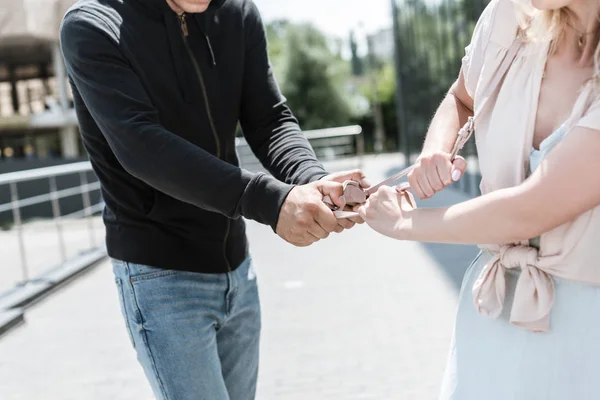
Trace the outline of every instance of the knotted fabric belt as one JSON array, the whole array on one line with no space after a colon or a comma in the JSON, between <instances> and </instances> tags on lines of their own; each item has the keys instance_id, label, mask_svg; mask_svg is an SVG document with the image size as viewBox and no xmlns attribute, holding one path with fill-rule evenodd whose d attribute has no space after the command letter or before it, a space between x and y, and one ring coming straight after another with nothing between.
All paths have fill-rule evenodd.
<instances>
[{"instance_id":1,"label":"knotted fabric belt","mask_svg":"<svg viewBox=\"0 0 600 400\"><path fill-rule=\"evenodd\" d=\"M473 287L473 298L477 311L483 315L495 318L502 313L504 305L506 289L505 275L506 269L520 268L521 272L517 282L509 321L514 325L536 332L547 332L549 328L549 318L554 299L554 283L551 276L537 267L539 258L537 249L526 246L504 246L498 251L492 252L493 256L486 264Z\"/></svg>"}]
</instances>

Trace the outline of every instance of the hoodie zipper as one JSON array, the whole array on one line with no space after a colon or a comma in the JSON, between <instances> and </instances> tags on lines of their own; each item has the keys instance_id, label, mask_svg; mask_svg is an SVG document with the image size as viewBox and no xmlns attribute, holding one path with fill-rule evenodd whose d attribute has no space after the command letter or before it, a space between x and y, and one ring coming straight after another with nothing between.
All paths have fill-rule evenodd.
<instances>
[{"instance_id":1,"label":"hoodie zipper","mask_svg":"<svg viewBox=\"0 0 600 400\"><path fill-rule=\"evenodd\" d=\"M204 79L201 70L195 57L189 45L187 38L189 35L186 18L187 16L184 12L179 16L183 37L184 45L193 65L194 69L199 80L204 100L205 108L208 116L210 127L216 144L217 156L219 159L221 155L220 142L217 133L209 102Z\"/></svg>"},{"instance_id":2,"label":"hoodie zipper","mask_svg":"<svg viewBox=\"0 0 600 400\"><path fill-rule=\"evenodd\" d=\"M189 32L186 19L187 13L183 13L178 16L180 21L183 41L187 52L190 58L200 84L204 100L205 109L208 117L210 126L216 145L216 154L219 159L221 156L221 147L219 139L212 114L206 89L204 78L198 63L190 47L187 37L189 36ZM231 272L231 266L227 257L227 251L226 249L229 233L230 235L231 223L230 219L226 217L226 229L223 246L223 253L228 272ZM213 66L216 66L216 62L210 41L207 35L205 35L212 59Z\"/></svg>"}]
</instances>

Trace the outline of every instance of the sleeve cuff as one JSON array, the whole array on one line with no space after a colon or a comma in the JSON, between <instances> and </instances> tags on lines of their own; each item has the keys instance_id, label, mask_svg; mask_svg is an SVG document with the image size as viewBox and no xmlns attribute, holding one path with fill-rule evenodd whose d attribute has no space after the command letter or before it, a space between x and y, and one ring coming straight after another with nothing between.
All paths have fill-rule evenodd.
<instances>
[{"instance_id":1,"label":"sleeve cuff","mask_svg":"<svg viewBox=\"0 0 600 400\"><path fill-rule=\"evenodd\" d=\"M302 172L296 182L301 185L311 183L316 181L330 174L322 168L324 167L318 166L314 166L309 168Z\"/></svg>"},{"instance_id":2,"label":"sleeve cuff","mask_svg":"<svg viewBox=\"0 0 600 400\"><path fill-rule=\"evenodd\" d=\"M249 184L244 193L241 200L241 214L245 217L270 226L275 232L279 216L280 210L286 198L294 186L282 182L270 176L263 174L258 174Z\"/></svg>"}]
</instances>

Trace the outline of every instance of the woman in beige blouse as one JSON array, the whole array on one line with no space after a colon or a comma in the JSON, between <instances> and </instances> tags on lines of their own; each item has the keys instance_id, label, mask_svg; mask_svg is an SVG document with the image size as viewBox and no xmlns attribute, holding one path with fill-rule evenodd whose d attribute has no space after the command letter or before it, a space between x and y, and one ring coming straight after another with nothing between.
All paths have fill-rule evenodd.
<instances>
[{"instance_id":1,"label":"woman in beige blouse","mask_svg":"<svg viewBox=\"0 0 600 400\"><path fill-rule=\"evenodd\" d=\"M358 211L371 227L383 234L401 240L466 244L478 244L482 250L465 276L460 296L452 349L443 384L442 399L489 400L527 399L532 400L600 399L600 0L534 0L532 5L506 0L492 0L479 21L463 62L459 78L440 107L431 125L423 151L409 180L412 192L421 198L429 198L457 178L463 166L452 165L448 156L459 129L482 101L490 83L515 39L521 39L521 44L502 85L488 100L493 105L477 119L476 139L482 175L482 196L447 208L415 209L409 195L383 187Z\"/></svg>"}]
</instances>

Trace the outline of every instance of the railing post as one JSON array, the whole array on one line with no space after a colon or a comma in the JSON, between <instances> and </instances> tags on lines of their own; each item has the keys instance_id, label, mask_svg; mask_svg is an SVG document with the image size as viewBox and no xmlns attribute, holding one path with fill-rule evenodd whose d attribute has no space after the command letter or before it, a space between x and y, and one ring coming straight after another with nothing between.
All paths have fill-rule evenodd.
<instances>
[{"instance_id":1,"label":"railing post","mask_svg":"<svg viewBox=\"0 0 600 400\"><path fill-rule=\"evenodd\" d=\"M80 173L80 185L81 189L83 206L85 211L85 217L87 220L88 226L88 230L90 237L90 242L92 248L96 245L96 241L94 229L94 225L92 217L91 203L88 184L87 176L85 170Z\"/></svg>"},{"instance_id":2,"label":"railing post","mask_svg":"<svg viewBox=\"0 0 600 400\"><path fill-rule=\"evenodd\" d=\"M23 232L23 228L20 209L18 191L16 182L11 182L10 185L12 212L19 245L21 264L22 278L23 282L29 281L29 275L24 239Z\"/></svg>"},{"instance_id":3,"label":"railing post","mask_svg":"<svg viewBox=\"0 0 600 400\"><path fill-rule=\"evenodd\" d=\"M66 249L60 216L61 216L59 200L57 193L56 175L49 177L50 192L52 207L53 216L56 226L58 238L62 261L65 262L67 258L66 253Z\"/></svg>"},{"instance_id":4,"label":"railing post","mask_svg":"<svg viewBox=\"0 0 600 400\"><path fill-rule=\"evenodd\" d=\"M10 200L0 204L0 212L12 212L12 225L10 234L13 235L13 230L18 243L15 250L19 252L20 264L20 276L17 280L16 286L25 285L34 279L31 259L26 250L37 251L38 249L26 249L28 244L30 248L32 243L26 242L29 231L26 231L23 211L25 207L41 204L51 204L53 221L49 221L50 217L44 214L47 221L55 225L57 233L57 247L60 252L61 262L67 262L69 244L66 242L70 237L65 229L64 220L71 217L78 218L79 222L88 223L89 238L94 248L98 234L94 228L93 216L96 205L92 206L91 191L98 190L98 183L89 184L90 178L86 173L93 170L88 162L83 162L64 165L0 174L0 186L8 188ZM22 198L23 193L19 193L19 185L23 182L39 181L42 185L48 180L49 188L44 193ZM85 208L64 216L61 214L60 199L81 196ZM72 176L80 173L80 187L73 186L60 190L57 185L58 176ZM79 221L83 217L88 221ZM13 266L19 268L18 264Z\"/></svg>"}]
</instances>

